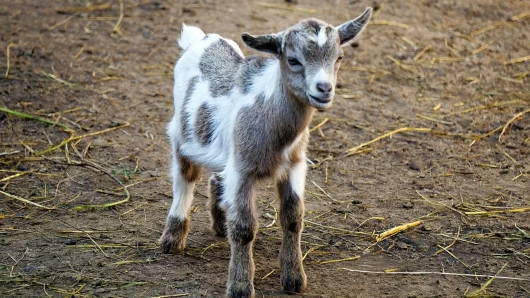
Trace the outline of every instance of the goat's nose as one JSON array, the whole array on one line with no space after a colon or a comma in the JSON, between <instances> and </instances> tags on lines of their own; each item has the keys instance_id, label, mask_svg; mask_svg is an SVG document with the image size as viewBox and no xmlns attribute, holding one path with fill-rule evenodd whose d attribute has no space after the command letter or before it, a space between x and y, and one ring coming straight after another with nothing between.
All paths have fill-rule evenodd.
<instances>
[{"instance_id":1,"label":"goat's nose","mask_svg":"<svg viewBox=\"0 0 530 298\"><path fill-rule=\"evenodd\" d=\"M318 91L322 92L323 93L327 93L331 92L332 88L332 85L330 83L324 82L318 82L316 86Z\"/></svg>"}]
</instances>

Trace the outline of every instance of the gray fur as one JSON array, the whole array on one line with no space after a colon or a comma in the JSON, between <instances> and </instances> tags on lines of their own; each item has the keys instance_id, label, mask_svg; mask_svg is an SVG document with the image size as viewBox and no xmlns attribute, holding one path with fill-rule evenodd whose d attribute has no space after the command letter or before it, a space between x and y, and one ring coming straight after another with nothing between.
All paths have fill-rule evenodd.
<instances>
[{"instance_id":1,"label":"gray fur","mask_svg":"<svg viewBox=\"0 0 530 298\"><path fill-rule=\"evenodd\" d=\"M353 22L357 27L347 23L338 29L317 19L307 19L277 34L254 36L244 33L242 38L247 45L258 50L273 53L275 58L252 57L244 58L224 39L213 42L205 50L200 59L199 66L203 79L209 81L209 91L213 97L227 96L237 88L244 94L261 91L252 104L246 105L238 111L232 132L222 132L233 136L234 148L227 149L231 155L228 171L214 169L225 174L234 170L238 173L231 180L214 173L210 179L210 209L213 230L220 236L227 235L231 248L227 293L228 297L254 297L253 280L254 276L253 245L258 227L254 205L253 192L255 183L263 178L276 177L278 193L281 200L280 218L283 235L280 257L282 272L280 279L285 292L301 292L306 287L306 276L304 272L300 245L303 226L304 203L301 180L305 174L305 153L308 137L308 127L316 108L322 111L330 107L334 94L334 88L342 54L342 31L356 36L365 26L371 13L371 9L367 9L364 14ZM214 110L206 104L202 104L196 112L195 134L202 145L211 144L215 122L211 121ZM201 167L178 155L181 166L180 174L190 183L198 179ZM254 84L266 70L274 71L278 67L272 59L279 59L279 79L276 87L269 84ZM176 244L180 249L183 233L187 228L181 227L176 232L171 221L165 227L171 237L178 236ZM183 106L188 106L189 99L199 78L195 76L189 83ZM182 108L182 134L186 138L189 115ZM297 140L296 148L290 148L289 157L284 157L284 151ZM255 90L252 86L266 86L273 90ZM164 251L171 250L171 246L163 239ZM267 72L267 81L275 77L275 73ZM221 201L229 205L225 211L220 205ZM235 198L224 198L235 190ZM333 86L331 90L317 87L322 86ZM267 70L268 65L276 67Z\"/></svg>"},{"instance_id":2,"label":"gray fur","mask_svg":"<svg viewBox=\"0 0 530 298\"><path fill-rule=\"evenodd\" d=\"M214 173L211 177L209 181L210 195L210 213L212 225L212 230L220 237L226 237L226 211L222 209L220 205L221 199L224 193L223 182L222 178L217 174Z\"/></svg>"},{"instance_id":3,"label":"gray fur","mask_svg":"<svg viewBox=\"0 0 530 298\"><path fill-rule=\"evenodd\" d=\"M195 123L195 130L197 138L201 144L206 145L210 144L213 132L214 125L213 122L213 109L209 107L207 103L202 103L197 113L197 117Z\"/></svg>"},{"instance_id":4,"label":"gray fur","mask_svg":"<svg viewBox=\"0 0 530 298\"><path fill-rule=\"evenodd\" d=\"M281 202L280 213L280 220L283 233L282 245L280 251L280 262L282 271L281 278L282 285L285 292L301 292L306 285L306 276L304 272L302 261L302 252L300 247L301 237L301 233L303 229L303 221L304 207L303 200L296 195L288 181L278 181L277 188Z\"/></svg>"},{"instance_id":5,"label":"gray fur","mask_svg":"<svg viewBox=\"0 0 530 298\"><path fill-rule=\"evenodd\" d=\"M237 186L237 197L235 205L228 209L227 223L228 237L231 249L231 258L229 266L229 275L227 285L227 297L254 297L254 288L253 283L255 268L253 257L253 242L258 229L258 223L255 215L253 195L253 185L255 182L252 177L242 177L242 179Z\"/></svg>"},{"instance_id":6,"label":"gray fur","mask_svg":"<svg viewBox=\"0 0 530 298\"><path fill-rule=\"evenodd\" d=\"M213 43L205 49L199 65L200 70L203 75L210 83L209 90L213 97L217 97L227 95L233 88L235 81L236 75L243 59L223 38L218 41Z\"/></svg>"},{"instance_id":7,"label":"gray fur","mask_svg":"<svg viewBox=\"0 0 530 298\"><path fill-rule=\"evenodd\" d=\"M239 75L238 76L239 80L238 84L243 94L248 94L252 85L253 81L254 81L256 76L260 75L262 73L267 62L273 58L268 58L260 56L250 56L245 59L241 66Z\"/></svg>"},{"instance_id":8,"label":"gray fur","mask_svg":"<svg viewBox=\"0 0 530 298\"><path fill-rule=\"evenodd\" d=\"M250 175L258 179L266 178L272 176L280 163L282 151L285 147L292 143L297 136L309 125L314 110L298 101L288 97L283 91L278 93L277 98L270 99L266 104L263 96L259 97L254 105L241 109L237 119L234 139L236 146L236 159L240 161L239 169L243 175ZM277 87L282 90L281 86Z\"/></svg>"},{"instance_id":9,"label":"gray fur","mask_svg":"<svg viewBox=\"0 0 530 298\"><path fill-rule=\"evenodd\" d=\"M185 108L188 104L193 93L195 89L196 84L198 83L199 78L200 77L196 76L189 80L181 111L181 118L180 116L181 124L181 135L182 135L184 139L189 139L190 135L190 133L188 127L189 120L190 116L188 112L186 112Z\"/></svg>"}]
</instances>

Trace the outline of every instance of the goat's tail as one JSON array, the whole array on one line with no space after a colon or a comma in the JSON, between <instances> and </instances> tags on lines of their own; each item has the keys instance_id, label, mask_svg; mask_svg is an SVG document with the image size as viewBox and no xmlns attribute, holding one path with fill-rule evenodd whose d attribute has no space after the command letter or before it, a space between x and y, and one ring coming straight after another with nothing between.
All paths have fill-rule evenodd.
<instances>
[{"instance_id":1,"label":"goat's tail","mask_svg":"<svg viewBox=\"0 0 530 298\"><path fill-rule=\"evenodd\" d=\"M195 26L187 26L183 22L181 35L178 41L179 46L183 49L181 50L186 50L194 43L201 40L205 37L205 33L199 28Z\"/></svg>"}]
</instances>

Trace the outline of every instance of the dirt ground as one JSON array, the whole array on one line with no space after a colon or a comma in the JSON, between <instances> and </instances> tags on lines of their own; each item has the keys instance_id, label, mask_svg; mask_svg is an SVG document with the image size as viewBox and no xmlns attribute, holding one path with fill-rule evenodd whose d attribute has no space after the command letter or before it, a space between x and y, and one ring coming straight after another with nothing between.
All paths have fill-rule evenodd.
<instances>
[{"instance_id":1,"label":"dirt ground","mask_svg":"<svg viewBox=\"0 0 530 298\"><path fill-rule=\"evenodd\" d=\"M270 6L251 1L101 1L65 0L47 1L13 0L0 2L0 107L40 117L69 127L73 130L26 118L0 111L0 295L4 297L86 296L117 297L218 297L224 294L230 250L225 239L216 238L210 230L206 205L207 173L197 185L187 251L176 255L163 255L157 244L171 200L171 185L168 175L169 148L164 129L172 114L172 68L180 52L176 44L182 21L233 39L242 46L240 35L244 30L255 34L278 32L302 18L313 16L337 25L360 14L368 5L377 8L372 22L355 45L347 48L333 108L315 116L311 127L323 124L312 131L308 155L312 162L306 184L306 216L303 246L308 284L304 297L530 297L530 77L530 2L522 0L432 1L303 1L291 6L281 0L269 1ZM263 183L257 194L260 227L255 247L256 297L282 297L277 256L282 235L274 218L279 207L272 183ZM378 242L377 236L390 228L420 221L417 226ZM419 272L423 274L385 273L384 271ZM384 135L402 127L405 131Z\"/></svg>"}]
</instances>

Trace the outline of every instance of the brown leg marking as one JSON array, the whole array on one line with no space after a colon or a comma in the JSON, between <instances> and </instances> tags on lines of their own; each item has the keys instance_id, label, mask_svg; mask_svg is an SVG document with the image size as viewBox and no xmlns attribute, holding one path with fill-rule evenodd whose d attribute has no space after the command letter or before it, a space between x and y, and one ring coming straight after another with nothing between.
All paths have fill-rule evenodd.
<instances>
[{"instance_id":1,"label":"brown leg marking","mask_svg":"<svg viewBox=\"0 0 530 298\"><path fill-rule=\"evenodd\" d=\"M163 253L174 253L183 251L186 245L186 238L189 231L189 216L185 219L181 219L176 217L168 216L164 230L160 239L161 246ZM183 157L176 151L176 155L180 168L180 174L187 183L194 184L196 180L200 177L201 168L191 162L187 158Z\"/></svg>"},{"instance_id":2,"label":"brown leg marking","mask_svg":"<svg viewBox=\"0 0 530 298\"><path fill-rule=\"evenodd\" d=\"M214 231L218 237L226 237L227 233L226 226L226 212L220 206L221 199L223 194L223 190L222 179L219 175L213 174L210 179L209 183L210 189L210 212L213 232Z\"/></svg>"},{"instance_id":3,"label":"brown leg marking","mask_svg":"<svg viewBox=\"0 0 530 298\"><path fill-rule=\"evenodd\" d=\"M300 245L301 239L301 233L303 229L303 221L304 207L303 200L299 198L290 185L289 181L278 181L277 186L281 201L280 214L280 219L283 232L283 238L280 253L280 262L282 270L281 279L281 283L285 292L290 293L299 293L305 289L307 281L302 262L302 253Z\"/></svg>"},{"instance_id":4,"label":"brown leg marking","mask_svg":"<svg viewBox=\"0 0 530 298\"><path fill-rule=\"evenodd\" d=\"M227 286L227 296L231 298L241 298L254 297L255 293L253 283L255 268L253 258L253 244L257 229L257 222L253 205L252 196L252 181L247 181L242 183L239 189L235 203L229 210L227 224L228 236L231 247L231 258L229 268L229 274Z\"/></svg>"},{"instance_id":5,"label":"brown leg marking","mask_svg":"<svg viewBox=\"0 0 530 298\"><path fill-rule=\"evenodd\" d=\"M199 179L201 171L201 167L192 163L188 158L184 157L177 153L180 165L181 173L187 182L194 182Z\"/></svg>"},{"instance_id":6,"label":"brown leg marking","mask_svg":"<svg viewBox=\"0 0 530 298\"><path fill-rule=\"evenodd\" d=\"M186 245L186 237L188 233L189 229L189 219L182 220L178 218L174 217L168 217L164 231L160 239L161 245L163 252L167 254L179 252L183 251Z\"/></svg>"}]
</instances>

